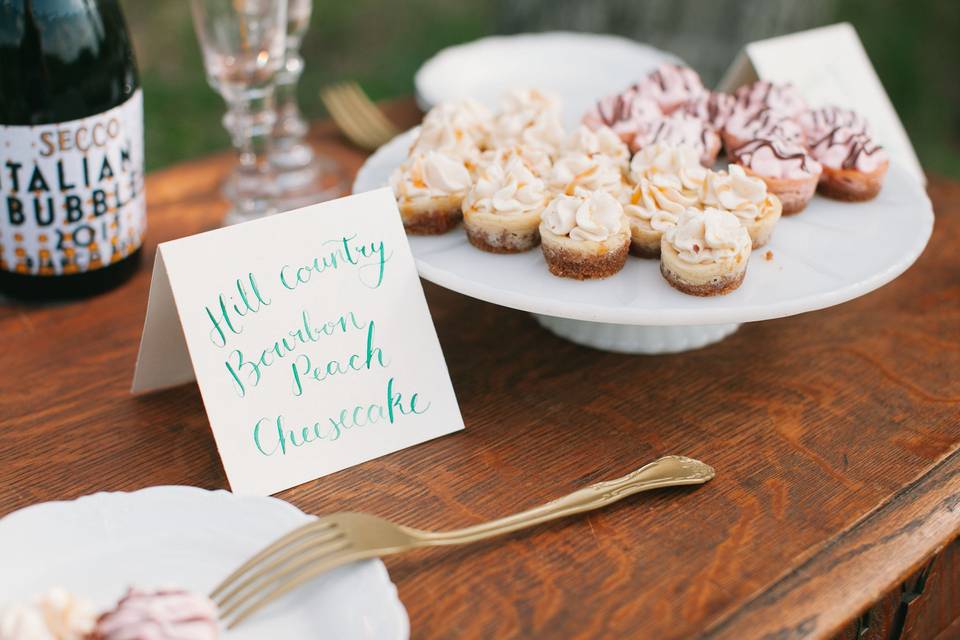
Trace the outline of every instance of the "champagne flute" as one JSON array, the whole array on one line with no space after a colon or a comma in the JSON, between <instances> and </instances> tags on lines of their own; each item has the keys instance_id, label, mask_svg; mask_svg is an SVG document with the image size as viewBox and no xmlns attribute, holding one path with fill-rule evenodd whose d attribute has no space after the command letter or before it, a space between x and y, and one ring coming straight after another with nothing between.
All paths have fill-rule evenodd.
<instances>
[{"instance_id":1,"label":"champagne flute","mask_svg":"<svg viewBox=\"0 0 960 640\"><path fill-rule=\"evenodd\" d=\"M276 77L277 117L273 132L273 142L270 152L270 160L276 173L277 201L281 209L291 209L338 197L346 192L346 177L335 162L325 157L317 155L305 140L309 127L302 116L297 99L297 87L304 68L304 61L300 53L301 44L311 19L313 0L288 0L285 62Z\"/></svg>"},{"instance_id":2,"label":"champagne flute","mask_svg":"<svg viewBox=\"0 0 960 640\"><path fill-rule=\"evenodd\" d=\"M229 109L222 122L229 132L238 155L238 163L229 192L232 206L225 222L229 224L257 218L276 212L273 170L268 158L271 134L276 120L274 105L274 86L277 74L285 62L287 0L191 0L195 29L201 46L208 82L224 99Z\"/></svg>"}]
</instances>

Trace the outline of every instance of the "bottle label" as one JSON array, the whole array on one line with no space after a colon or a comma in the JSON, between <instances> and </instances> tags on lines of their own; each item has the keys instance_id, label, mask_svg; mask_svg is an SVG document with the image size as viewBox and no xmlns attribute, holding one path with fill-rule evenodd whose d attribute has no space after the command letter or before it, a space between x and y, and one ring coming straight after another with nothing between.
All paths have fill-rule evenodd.
<instances>
[{"instance_id":1,"label":"bottle label","mask_svg":"<svg viewBox=\"0 0 960 640\"><path fill-rule=\"evenodd\" d=\"M146 224L144 188L143 123L142 92L138 89L126 102L105 112L75 121L31 126L0 126L0 270L44 276L68 275L96 270L123 259L141 246Z\"/></svg>"}]
</instances>

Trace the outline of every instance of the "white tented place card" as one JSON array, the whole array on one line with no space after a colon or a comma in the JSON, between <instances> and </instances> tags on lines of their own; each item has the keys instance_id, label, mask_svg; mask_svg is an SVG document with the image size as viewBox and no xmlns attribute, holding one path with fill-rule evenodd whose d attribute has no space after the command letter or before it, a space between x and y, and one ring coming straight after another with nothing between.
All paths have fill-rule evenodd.
<instances>
[{"instance_id":1,"label":"white tented place card","mask_svg":"<svg viewBox=\"0 0 960 640\"><path fill-rule=\"evenodd\" d=\"M196 378L231 488L237 493L267 495L359 463L463 428L462 418L392 193L385 188L165 243L158 247L142 340L132 386L138 393L185 382Z\"/></svg>"},{"instance_id":2,"label":"white tented place card","mask_svg":"<svg viewBox=\"0 0 960 640\"><path fill-rule=\"evenodd\" d=\"M878 142L925 185L925 176L905 130L853 26L846 22L751 43L741 52L718 85L718 90L731 91L742 85L761 79L777 82L792 82L812 107L834 104L856 110L868 119Z\"/></svg>"}]
</instances>

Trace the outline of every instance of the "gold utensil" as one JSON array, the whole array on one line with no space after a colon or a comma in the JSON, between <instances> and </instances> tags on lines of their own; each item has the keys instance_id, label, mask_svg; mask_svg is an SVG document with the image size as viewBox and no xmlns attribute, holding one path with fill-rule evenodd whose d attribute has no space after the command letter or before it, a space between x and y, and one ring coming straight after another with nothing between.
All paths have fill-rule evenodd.
<instances>
[{"instance_id":1,"label":"gold utensil","mask_svg":"<svg viewBox=\"0 0 960 640\"><path fill-rule=\"evenodd\" d=\"M382 112L370 99L356 82L346 82L326 87L321 90L321 99L334 121L345 135L356 145L366 150L375 150L400 133L398 129L388 120Z\"/></svg>"},{"instance_id":2,"label":"gold utensil","mask_svg":"<svg viewBox=\"0 0 960 640\"><path fill-rule=\"evenodd\" d=\"M424 547L470 543L605 506L635 493L656 488L704 483L715 477L713 468L697 460L680 456L665 456L621 478L595 484L543 505L500 519L452 531L434 532L409 528L369 514L344 512L322 517L287 534L255 555L228 577L212 592L211 597L220 609L221 618L228 628L232 628L266 605L319 575L347 563Z\"/></svg>"}]
</instances>

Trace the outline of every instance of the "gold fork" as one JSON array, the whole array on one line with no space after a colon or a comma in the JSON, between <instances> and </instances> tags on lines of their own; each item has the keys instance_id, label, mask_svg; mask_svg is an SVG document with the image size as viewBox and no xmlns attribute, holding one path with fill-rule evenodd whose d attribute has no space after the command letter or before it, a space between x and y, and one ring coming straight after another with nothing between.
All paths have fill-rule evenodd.
<instances>
[{"instance_id":1,"label":"gold fork","mask_svg":"<svg viewBox=\"0 0 960 640\"><path fill-rule=\"evenodd\" d=\"M595 484L543 505L500 519L453 531L434 532L409 528L369 514L344 512L322 517L292 531L258 553L225 579L210 595L220 609L221 619L231 629L260 609L319 575L347 563L424 547L470 543L605 506L637 492L664 487L701 484L715 477L713 468L697 460L680 456L665 456L621 478Z\"/></svg>"},{"instance_id":2,"label":"gold fork","mask_svg":"<svg viewBox=\"0 0 960 640\"><path fill-rule=\"evenodd\" d=\"M382 112L370 99L356 82L345 82L327 87L321 90L321 99L334 121L348 138L356 145L366 150L376 150L401 132L386 118Z\"/></svg>"}]
</instances>

